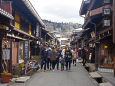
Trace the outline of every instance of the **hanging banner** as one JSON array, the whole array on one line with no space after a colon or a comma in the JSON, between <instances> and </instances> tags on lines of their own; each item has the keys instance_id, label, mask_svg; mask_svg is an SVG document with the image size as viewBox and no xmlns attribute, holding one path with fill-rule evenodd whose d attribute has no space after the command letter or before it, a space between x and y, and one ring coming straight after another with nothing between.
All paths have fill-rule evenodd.
<instances>
[{"instance_id":1,"label":"hanging banner","mask_svg":"<svg viewBox=\"0 0 115 86\"><path fill-rule=\"evenodd\" d=\"M39 24L37 24L36 27L36 37L39 37L39 32L40 28L39 30Z\"/></svg>"},{"instance_id":2,"label":"hanging banner","mask_svg":"<svg viewBox=\"0 0 115 86\"><path fill-rule=\"evenodd\" d=\"M24 59L28 59L29 57L29 41L25 41L24 46Z\"/></svg>"},{"instance_id":3,"label":"hanging banner","mask_svg":"<svg viewBox=\"0 0 115 86\"><path fill-rule=\"evenodd\" d=\"M3 49L2 59L5 60L10 60L10 49Z\"/></svg>"}]
</instances>

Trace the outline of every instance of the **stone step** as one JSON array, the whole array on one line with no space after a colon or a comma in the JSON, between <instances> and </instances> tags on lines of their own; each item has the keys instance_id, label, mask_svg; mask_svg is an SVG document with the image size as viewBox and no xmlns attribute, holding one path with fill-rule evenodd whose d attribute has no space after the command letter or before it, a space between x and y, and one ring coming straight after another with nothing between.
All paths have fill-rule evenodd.
<instances>
[{"instance_id":1,"label":"stone step","mask_svg":"<svg viewBox=\"0 0 115 86\"><path fill-rule=\"evenodd\" d=\"M102 78L102 76L97 72L91 72L89 73L92 78Z\"/></svg>"},{"instance_id":2,"label":"stone step","mask_svg":"<svg viewBox=\"0 0 115 86\"><path fill-rule=\"evenodd\" d=\"M99 86L113 86L111 83L107 82L103 83L100 83Z\"/></svg>"},{"instance_id":3,"label":"stone step","mask_svg":"<svg viewBox=\"0 0 115 86\"><path fill-rule=\"evenodd\" d=\"M30 76L24 76L26 77L21 77L17 78L15 82L18 83L25 83L29 78L30 80Z\"/></svg>"},{"instance_id":4,"label":"stone step","mask_svg":"<svg viewBox=\"0 0 115 86\"><path fill-rule=\"evenodd\" d=\"M89 73L91 77L97 81L98 83L102 83L102 76L97 72L91 72Z\"/></svg>"}]
</instances>

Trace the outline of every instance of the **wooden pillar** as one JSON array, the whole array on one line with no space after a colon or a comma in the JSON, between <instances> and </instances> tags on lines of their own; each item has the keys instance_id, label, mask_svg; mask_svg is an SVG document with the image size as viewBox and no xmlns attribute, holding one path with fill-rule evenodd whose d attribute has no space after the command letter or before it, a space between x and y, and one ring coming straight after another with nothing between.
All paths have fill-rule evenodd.
<instances>
[{"instance_id":1,"label":"wooden pillar","mask_svg":"<svg viewBox=\"0 0 115 86\"><path fill-rule=\"evenodd\" d=\"M0 74L2 71L2 63L1 65L2 59L2 37L0 37Z\"/></svg>"},{"instance_id":2,"label":"wooden pillar","mask_svg":"<svg viewBox=\"0 0 115 86\"><path fill-rule=\"evenodd\" d=\"M114 56L113 54L114 62L114 77L115 75L115 0L113 0L113 19L112 17L113 21L113 45L114 47L113 52Z\"/></svg>"},{"instance_id":3,"label":"wooden pillar","mask_svg":"<svg viewBox=\"0 0 115 86\"><path fill-rule=\"evenodd\" d=\"M95 63L96 71L97 71L99 66L99 62L100 58L98 58L99 56L98 57L99 51L99 44L95 44Z\"/></svg>"},{"instance_id":4,"label":"wooden pillar","mask_svg":"<svg viewBox=\"0 0 115 86\"><path fill-rule=\"evenodd\" d=\"M12 43L13 43L12 40L8 40L10 41L10 57L9 64L10 62L9 67L9 72L12 73L13 73L12 66L12 48L13 50Z\"/></svg>"}]
</instances>

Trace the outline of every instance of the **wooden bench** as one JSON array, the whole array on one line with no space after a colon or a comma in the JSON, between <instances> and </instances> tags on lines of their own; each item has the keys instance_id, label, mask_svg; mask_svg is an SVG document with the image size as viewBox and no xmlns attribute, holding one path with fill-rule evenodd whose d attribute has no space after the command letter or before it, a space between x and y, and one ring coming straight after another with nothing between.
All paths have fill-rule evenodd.
<instances>
[{"instance_id":1,"label":"wooden bench","mask_svg":"<svg viewBox=\"0 0 115 86\"><path fill-rule=\"evenodd\" d=\"M100 83L99 86L113 86L111 83L107 82L103 83Z\"/></svg>"},{"instance_id":2,"label":"wooden bench","mask_svg":"<svg viewBox=\"0 0 115 86\"><path fill-rule=\"evenodd\" d=\"M98 83L102 83L102 77L99 73L95 72L91 72L89 73L91 77L97 81Z\"/></svg>"}]
</instances>

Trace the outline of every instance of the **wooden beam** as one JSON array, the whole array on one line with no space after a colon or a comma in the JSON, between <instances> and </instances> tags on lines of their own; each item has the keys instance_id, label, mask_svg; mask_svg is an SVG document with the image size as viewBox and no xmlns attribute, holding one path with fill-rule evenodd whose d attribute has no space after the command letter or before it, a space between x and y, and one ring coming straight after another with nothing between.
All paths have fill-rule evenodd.
<instances>
[{"instance_id":1,"label":"wooden beam","mask_svg":"<svg viewBox=\"0 0 115 86\"><path fill-rule=\"evenodd\" d=\"M113 0L113 19L112 17L113 21L113 42L115 45L115 0Z\"/></svg>"},{"instance_id":2,"label":"wooden beam","mask_svg":"<svg viewBox=\"0 0 115 86\"><path fill-rule=\"evenodd\" d=\"M115 0L113 0L113 19L112 17L113 21L113 43L114 49L113 47L113 52L114 56L113 54L114 64L114 77L115 75L115 52L114 54L115 50Z\"/></svg>"},{"instance_id":3,"label":"wooden beam","mask_svg":"<svg viewBox=\"0 0 115 86\"><path fill-rule=\"evenodd\" d=\"M107 28L101 31L99 31L98 35L102 34L111 30L112 30L112 27L108 27L110 28Z\"/></svg>"}]
</instances>

